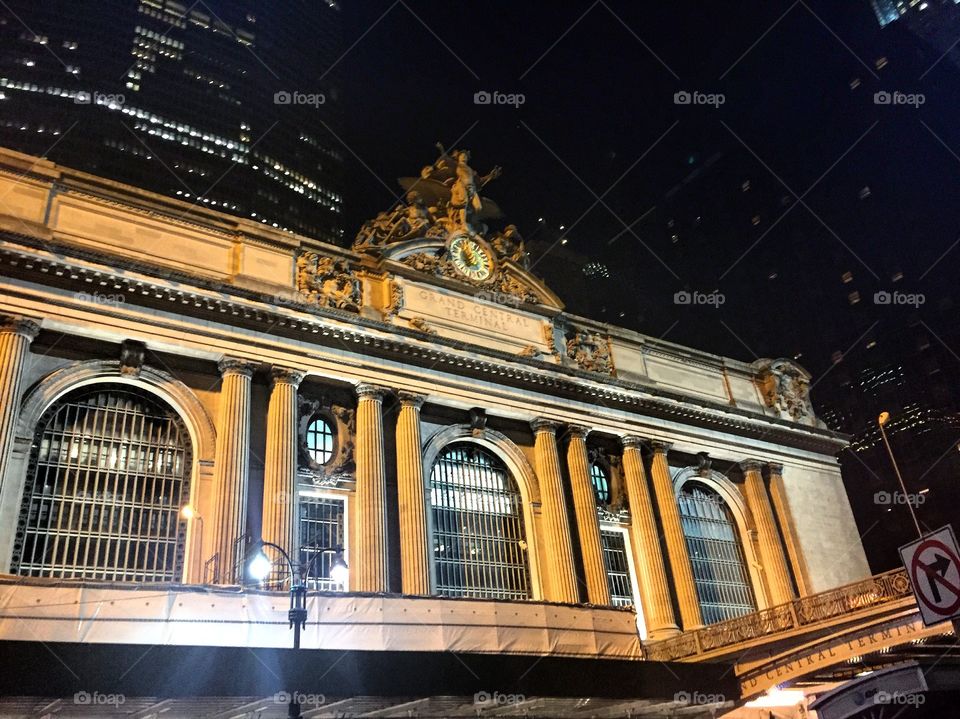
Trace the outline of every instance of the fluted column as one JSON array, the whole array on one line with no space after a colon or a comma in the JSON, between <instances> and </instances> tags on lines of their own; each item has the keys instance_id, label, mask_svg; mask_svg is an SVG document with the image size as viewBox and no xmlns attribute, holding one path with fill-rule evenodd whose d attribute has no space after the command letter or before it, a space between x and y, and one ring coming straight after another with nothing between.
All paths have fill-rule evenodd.
<instances>
[{"instance_id":1,"label":"fluted column","mask_svg":"<svg viewBox=\"0 0 960 719\"><path fill-rule=\"evenodd\" d=\"M402 593L412 595L429 595L431 590L431 570L428 539L425 492L420 424L420 409L425 399L422 395L400 392L399 397L401 405L398 419L396 440L402 582Z\"/></svg>"},{"instance_id":2,"label":"fluted column","mask_svg":"<svg viewBox=\"0 0 960 719\"><path fill-rule=\"evenodd\" d=\"M643 465L640 448L642 442L638 437L628 436L622 438L624 480L631 517L631 537L635 562L637 569L644 617L648 634L650 640L664 639L680 633L676 622L664 560L661 549L658 530Z\"/></svg>"},{"instance_id":3,"label":"fluted column","mask_svg":"<svg viewBox=\"0 0 960 719\"><path fill-rule=\"evenodd\" d=\"M39 332L41 326L36 322L22 317L0 317L0 489L2 489L13 447L17 417L22 389L22 380L30 344Z\"/></svg>"},{"instance_id":4,"label":"fluted column","mask_svg":"<svg viewBox=\"0 0 960 719\"><path fill-rule=\"evenodd\" d=\"M358 400L355 459L356 463L356 518L357 526L355 551L351 552L351 590L364 592L385 592L389 590L387 554L385 458L384 453L382 411L382 389L368 384L359 384L356 389Z\"/></svg>"},{"instance_id":5,"label":"fluted column","mask_svg":"<svg viewBox=\"0 0 960 719\"><path fill-rule=\"evenodd\" d=\"M794 577L800 597L809 594L804 576L805 568L802 555L799 551L792 517L787 500L783 477L783 466L778 463L768 463L769 481L769 491L775 515L778 521L786 547L788 559L794 569Z\"/></svg>"},{"instance_id":6,"label":"fluted column","mask_svg":"<svg viewBox=\"0 0 960 719\"><path fill-rule=\"evenodd\" d=\"M608 579L603 557L603 551L597 513L596 498L590 475L590 468L586 444L588 429L580 426L572 426L568 428L569 440L567 451L567 459L584 568L589 602L598 605L609 605L611 601Z\"/></svg>"},{"instance_id":7,"label":"fluted column","mask_svg":"<svg viewBox=\"0 0 960 719\"><path fill-rule=\"evenodd\" d=\"M535 435L535 451L536 469L540 485L543 513L548 583L545 598L550 601L578 603L579 598L568 518L565 505L556 439L557 424L543 419L538 419L530 423Z\"/></svg>"},{"instance_id":8,"label":"fluted column","mask_svg":"<svg viewBox=\"0 0 960 719\"><path fill-rule=\"evenodd\" d=\"M654 441L650 443L653 452L651 471L653 484L664 532L669 560L673 576L684 632L703 627L702 616L691 565L675 492L667 461L667 453L671 444L660 441Z\"/></svg>"},{"instance_id":9,"label":"fluted column","mask_svg":"<svg viewBox=\"0 0 960 719\"><path fill-rule=\"evenodd\" d=\"M772 606L790 602L795 596L781 540L777 528L772 508L761 473L761 465L758 461L750 459L739 463L744 473L746 499L756 527L762 562Z\"/></svg>"},{"instance_id":10,"label":"fluted column","mask_svg":"<svg viewBox=\"0 0 960 719\"><path fill-rule=\"evenodd\" d=\"M237 561L242 561L242 557L237 556L236 541L246 534L246 515L249 472L250 395L254 364L236 359L226 358L218 364L222 376L215 462L215 494L212 504L216 509L214 549L219 558L219 583L230 584L240 579L234 572Z\"/></svg>"},{"instance_id":11,"label":"fluted column","mask_svg":"<svg viewBox=\"0 0 960 719\"><path fill-rule=\"evenodd\" d=\"M271 370L272 386L267 415L263 497L262 538L283 547L293 559L299 549L297 501L297 389L306 373L286 368L275 367Z\"/></svg>"}]
</instances>

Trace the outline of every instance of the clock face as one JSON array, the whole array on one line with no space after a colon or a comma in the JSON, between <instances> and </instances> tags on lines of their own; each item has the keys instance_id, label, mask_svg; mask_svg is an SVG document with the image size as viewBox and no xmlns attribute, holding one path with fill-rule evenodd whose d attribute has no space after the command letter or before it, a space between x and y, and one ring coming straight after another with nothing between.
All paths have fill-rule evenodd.
<instances>
[{"instance_id":1,"label":"clock face","mask_svg":"<svg viewBox=\"0 0 960 719\"><path fill-rule=\"evenodd\" d=\"M466 236L461 236L453 239L449 246L449 252L450 258L457 270L467 277L474 280L483 281L491 276L493 268L493 260L487 250L475 240Z\"/></svg>"}]
</instances>

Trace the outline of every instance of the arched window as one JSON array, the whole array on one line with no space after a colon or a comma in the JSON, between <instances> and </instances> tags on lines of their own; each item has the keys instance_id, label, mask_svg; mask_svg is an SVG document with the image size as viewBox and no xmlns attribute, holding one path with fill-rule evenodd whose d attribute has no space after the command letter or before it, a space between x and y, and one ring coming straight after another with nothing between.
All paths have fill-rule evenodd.
<instances>
[{"instance_id":1,"label":"arched window","mask_svg":"<svg viewBox=\"0 0 960 719\"><path fill-rule=\"evenodd\" d=\"M729 508L717 492L701 483L687 482L682 487L678 500L688 552L690 557L703 619L707 625L757 611L746 565L735 522Z\"/></svg>"},{"instance_id":2,"label":"arched window","mask_svg":"<svg viewBox=\"0 0 960 719\"><path fill-rule=\"evenodd\" d=\"M494 455L471 443L449 445L440 453L432 469L430 483L432 514L432 533L436 575L436 592L441 595L506 599L526 599L531 596L521 495L506 466Z\"/></svg>"},{"instance_id":3,"label":"arched window","mask_svg":"<svg viewBox=\"0 0 960 719\"><path fill-rule=\"evenodd\" d=\"M331 424L321 415L317 415L310 422L306 431L306 447L311 459L318 464L323 465L330 461L334 455L335 437Z\"/></svg>"},{"instance_id":4,"label":"arched window","mask_svg":"<svg viewBox=\"0 0 960 719\"><path fill-rule=\"evenodd\" d=\"M189 484L192 464L191 443L185 425L174 410L154 396L123 384L99 384L76 390L53 404L40 419L35 432L15 541L12 572L23 575L147 582L181 580L185 527L179 516L180 507L189 502Z\"/></svg>"},{"instance_id":5,"label":"arched window","mask_svg":"<svg viewBox=\"0 0 960 719\"><path fill-rule=\"evenodd\" d=\"M608 505L611 500L611 494L609 478L607 473L603 466L596 462L590 463L590 475L593 486L597 504L600 505Z\"/></svg>"}]
</instances>

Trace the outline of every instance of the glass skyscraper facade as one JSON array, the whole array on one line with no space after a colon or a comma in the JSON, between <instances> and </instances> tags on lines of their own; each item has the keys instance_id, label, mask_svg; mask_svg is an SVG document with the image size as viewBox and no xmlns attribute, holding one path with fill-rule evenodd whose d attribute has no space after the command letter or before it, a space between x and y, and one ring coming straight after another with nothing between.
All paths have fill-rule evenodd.
<instances>
[{"instance_id":1,"label":"glass skyscraper facade","mask_svg":"<svg viewBox=\"0 0 960 719\"><path fill-rule=\"evenodd\" d=\"M189 3L172 0L104 0L94 3L75 3L64 0L10 0L0 6L0 145L193 203L331 242L341 242L341 179L343 158L338 138L341 119L335 64L341 50L340 11L334 0L229 0Z\"/></svg>"}]
</instances>

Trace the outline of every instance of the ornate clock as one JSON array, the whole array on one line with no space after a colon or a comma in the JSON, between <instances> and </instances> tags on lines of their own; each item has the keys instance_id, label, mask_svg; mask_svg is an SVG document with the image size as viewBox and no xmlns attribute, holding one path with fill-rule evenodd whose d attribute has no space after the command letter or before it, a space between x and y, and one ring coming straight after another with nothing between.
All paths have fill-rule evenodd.
<instances>
[{"instance_id":1,"label":"ornate clock","mask_svg":"<svg viewBox=\"0 0 960 719\"><path fill-rule=\"evenodd\" d=\"M455 268L467 278L478 281L484 281L490 278L493 272L494 262L492 255L486 247L473 238L467 235L458 235L451 240L448 247L448 255Z\"/></svg>"}]
</instances>

